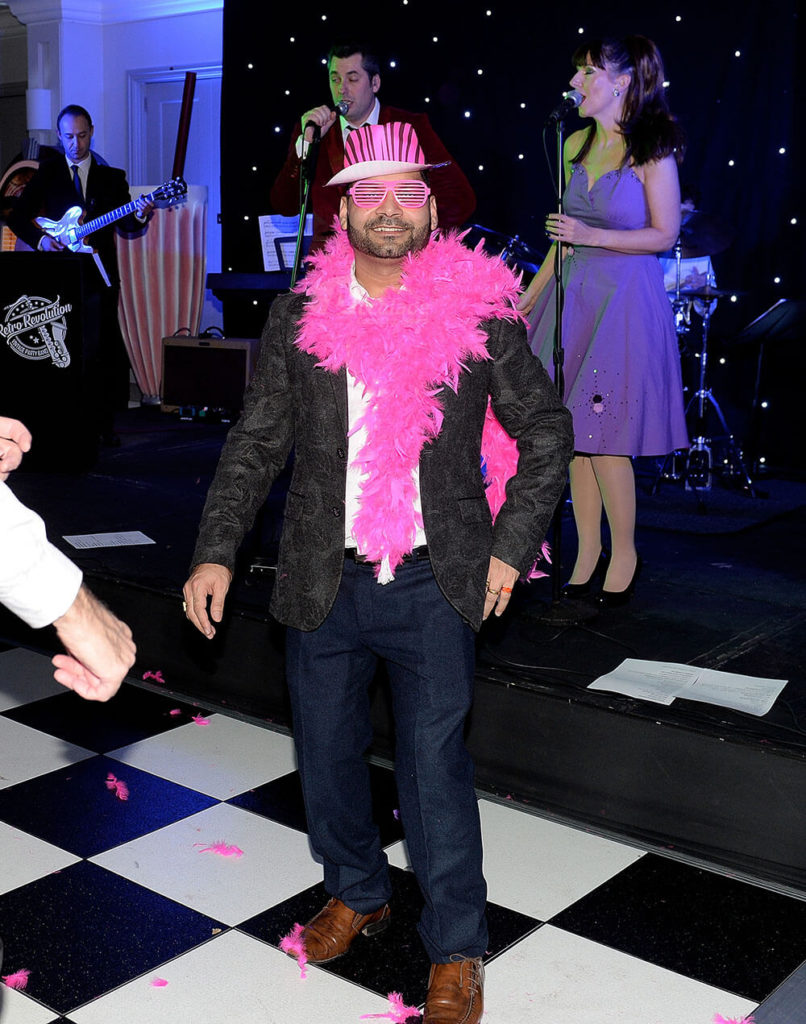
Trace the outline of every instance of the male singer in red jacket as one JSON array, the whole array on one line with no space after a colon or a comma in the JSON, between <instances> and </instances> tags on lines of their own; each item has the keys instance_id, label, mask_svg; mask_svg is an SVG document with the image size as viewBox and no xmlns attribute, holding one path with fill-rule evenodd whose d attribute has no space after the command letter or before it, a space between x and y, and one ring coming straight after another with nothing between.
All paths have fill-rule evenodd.
<instances>
[{"instance_id":1,"label":"male singer in red jacket","mask_svg":"<svg viewBox=\"0 0 806 1024\"><path fill-rule=\"evenodd\" d=\"M302 140L303 126L312 122L320 127L321 142L311 194L313 221L312 253L322 248L339 210L339 197L336 190L325 187L330 178L342 169L344 162L344 140L349 132L366 124L409 123L413 125L428 162L435 166L431 174L431 187L440 209L440 223L443 228L458 227L467 222L475 210L476 198L470 183L432 128L427 115L409 112L380 103L377 97L381 82L378 59L357 41L332 46L327 61L329 84L333 105L347 103L347 112L342 117L325 104L307 111L295 126L286 161L271 190L271 203L275 212L289 217L300 212L300 164L305 148L312 138L314 130L307 126Z\"/></svg>"}]
</instances>

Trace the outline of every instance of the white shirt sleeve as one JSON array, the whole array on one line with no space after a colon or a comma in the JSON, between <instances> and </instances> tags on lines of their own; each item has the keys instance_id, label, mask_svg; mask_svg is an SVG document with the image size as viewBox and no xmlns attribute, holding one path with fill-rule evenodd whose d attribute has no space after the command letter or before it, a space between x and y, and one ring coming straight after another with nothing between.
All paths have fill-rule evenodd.
<instances>
[{"instance_id":1,"label":"white shirt sleeve","mask_svg":"<svg viewBox=\"0 0 806 1024\"><path fill-rule=\"evenodd\" d=\"M82 572L75 564L47 540L44 522L38 515L20 502L5 483L0 482L0 602L34 629L46 626L65 613L74 601L82 582Z\"/></svg>"}]
</instances>

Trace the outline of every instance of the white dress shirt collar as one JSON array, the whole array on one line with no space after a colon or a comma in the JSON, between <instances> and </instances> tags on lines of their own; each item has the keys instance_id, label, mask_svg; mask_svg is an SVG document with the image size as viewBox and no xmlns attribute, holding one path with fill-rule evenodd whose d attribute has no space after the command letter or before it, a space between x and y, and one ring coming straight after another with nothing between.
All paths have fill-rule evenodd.
<instances>
[{"instance_id":1,"label":"white dress shirt collar","mask_svg":"<svg viewBox=\"0 0 806 1024\"><path fill-rule=\"evenodd\" d=\"M371 112L365 119L361 126L353 125L349 125L345 117L340 115L340 121L343 139L346 141L347 136L349 132L365 125L376 125L379 123L380 107L380 102L376 96L374 106Z\"/></svg>"}]
</instances>

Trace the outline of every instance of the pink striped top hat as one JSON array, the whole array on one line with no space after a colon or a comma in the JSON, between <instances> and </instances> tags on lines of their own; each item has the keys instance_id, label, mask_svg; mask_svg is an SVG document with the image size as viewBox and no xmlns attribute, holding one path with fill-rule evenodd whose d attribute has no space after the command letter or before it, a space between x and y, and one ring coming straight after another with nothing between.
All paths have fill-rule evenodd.
<instances>
[{"instance_id":1,"label":"pink striped top hat","mask_svg":"<svg viewBox=\"0 0 806 1024\"><path fill-rule=\"evenodd\" d=\"M329 180L326 185L343 185L375 176L405 172L420 171L441 165L428 164L413 126L407 123L393 122L381 125L368 125L350 132L346 140L344 169Z\"/></svg>"}]
</instances>

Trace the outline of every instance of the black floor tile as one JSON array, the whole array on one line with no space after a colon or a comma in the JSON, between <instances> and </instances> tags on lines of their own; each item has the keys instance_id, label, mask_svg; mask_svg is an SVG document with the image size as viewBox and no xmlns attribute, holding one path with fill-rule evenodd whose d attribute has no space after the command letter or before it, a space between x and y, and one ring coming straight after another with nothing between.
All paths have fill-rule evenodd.
<instances>
[{"instance_id":1,"label":"black floor tile","mask_svg":"<svg viewBox=\"0 0 806 1024\"><path fill-rule=\"evenodd\" d=\"M0 896L0 909L5 947L4 973L30 969L26 994L58 1013L66 1013L206 941L227 926L93 864L81 862Z\"/></svg>"},{"instance_id":2,"label":"black floor tile","mask_svg":"<svg viewBox=\"0 0 806 1024\"><path fill-rule=\"evenodd\" d=\"M551 924L694 979L760 1002L806 959L806 902L649 854L552 919Z\"/></svg>"},{"instance_id":3,"label":"black floor tile","mask_svg":"<svg viewBox=\"0 0 806 1024\"><path fill-rule=\"evenodd\" d=\"M198 812L218 802L212 798L105 756L97 756L0 791L0 820L79 856L90 857ZM110 773L127 784L129 791L128 801L119 800L107 787L106 781Z\"/></svg>"},{"instance_id":4,"label":"black floor tile","mask_svg":"<svg viewBox=\"0 0 806 1024\"><path fill-rule=\"evenodd\" d=\"M379 936L370 938L360 936L346 954L328 964L317 967L385 996L391 991L400 992L408 1004L419 1005L425 1002L430 963L416 928L423 902L414 874L391 866L393 893L391 902L392 920L388 929ZM295 923L304 924L319 911L328 899L323 887L320 883L239 925L240 929L279 948L280 939L292 929ZM488 902L489 947L484 960L492 958L533 931L542 923L536 919Z\"/></svg>"},{"instance_id":5,"label":"black floor tile","mask_svg":"<svg viewBox=\"0 0 806 1024\"><path fill-rule=\"evenodd\" d=\"M104 753L165 732L187 723L198 710L190 704L179 701L173 697L125 684L109 702L86 701L70 691L6 710L3 716L98 753ZM172 716L171 711L178 709L182 714Z\"/></svg>"},{"instance_id":6,"label":"black floor tile","mask_svg":"<svg viewBox=\"0 0 806 1024\"><path fill-rule=\"evenodd\" d=\"M299 773L295 771L231 799L227 802L303 832L308 832ZM391 770L374 764L369 764L374 822L378 825L382 846L386 846L403 839L403 829L397 813L398 803L394 774Z\"/></svg>"}]
</instances>

